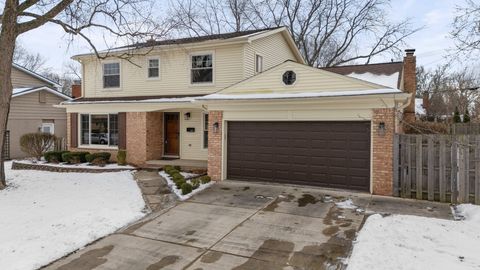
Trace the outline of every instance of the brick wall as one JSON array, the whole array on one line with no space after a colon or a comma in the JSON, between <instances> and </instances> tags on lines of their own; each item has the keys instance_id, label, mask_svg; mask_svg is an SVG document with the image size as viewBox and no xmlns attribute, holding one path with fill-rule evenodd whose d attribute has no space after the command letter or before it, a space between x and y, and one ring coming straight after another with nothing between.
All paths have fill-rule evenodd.
<instances>
[{"instance_id":1,"label":"brick wall","mask_svg":"<svg viewBox=\"0 0 480 270\"><path fill-rule=\"evenodd\" d=\"M131 164L139 165L143 164L146 160L159 159L162 157L163 145L163 112L129 112L126 114L127 122L126 134L127 146L127 162ZM92 148L72 148L70 135L71 131L70 114L67 118L67 146L70 151L106 152L112 153L112 161L116 161L117 150L113 150Z\"/></svg>"},{"instance_id":2,"label":"brick wall","mask_svg":"<svg viewBox=\"0 0 480 270\"><path fill-rule=\"evenodd\" d=\"M404 82L404 91L412 94L411 103L404 109L404 113L403 120L407 122L411 122L415 121L415 104L416 86L417 88L416 81L416 56L414 55L415 49L408 49L404 58L403 78Z\"/></svg>"},{"instance_id":3,"label":"brick wall","mask_svg":"<svg viewBox=\"0 0 480 270\"><path fill-rule=\"evenodd\" d=\"M373 147L372 151L372 166L373 194L393 196L393 142L395 127L395 109L388 109L382 108L382 109L373 109L372 126L372 143ZM385 125L385 132L379 132L378 127L382 121Z\"/></svg>"},{"instance_id":4,"label":"brick wall","mask_svg":"<svg viewBox=\"0 0 480 270\"><path fill-rule=\"evenodd\" d=\"M209 114L208 140L208 174L212 179L216 181L221 180L221 176L222 152L222 125L223 111L210 111ZM218 130L214 131L214 122L219 124Z\"/></svg>"}]
</instances>

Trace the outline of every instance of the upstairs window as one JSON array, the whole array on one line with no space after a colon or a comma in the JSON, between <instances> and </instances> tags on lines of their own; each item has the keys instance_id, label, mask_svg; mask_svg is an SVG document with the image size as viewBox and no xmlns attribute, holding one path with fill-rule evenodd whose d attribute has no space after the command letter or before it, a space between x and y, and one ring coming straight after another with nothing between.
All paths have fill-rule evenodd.
<instances>
[{"instance_id":1,"label":"upstairs window","mask_svg":"<svg viewBox=\"0 0 480 270\"><path fill-rule=\"evenodd\" d=\"M120 63L106 63L104 64L103 65L103 87L106 88L119 88L120 86Z\"/></svg>"},{"instance_id":2,"label":"upstairs window","mask_svg":"<svg viewBox=\"0 0 480 270\"><path fill-rule=\"evenodd\" d=\"M204 55L195 55L191 57L191 84L202 83L213 83L213 58L212 54L206 54Z\"/></svg>"},{"instance_id":3,"label":"upstairs window","mask_svg":"<svg viewBox=\"0 0 480 270\"><path fill-rule=\"evenodd\" d=\"M257 73L259 73L263 72L263 58L262 56L257 54L256 56L255 54L255 72Z\"/></svg>"},{"instance_id":4,"label":"upstairs window","mask_svg":"<svg viewBox=\"0 0 480 270\"><path fill-rule=\"evenodd\" d=\"M159 59L149 59L148 62L148 78L159 78Z\"/></svg>"}]
</instances>

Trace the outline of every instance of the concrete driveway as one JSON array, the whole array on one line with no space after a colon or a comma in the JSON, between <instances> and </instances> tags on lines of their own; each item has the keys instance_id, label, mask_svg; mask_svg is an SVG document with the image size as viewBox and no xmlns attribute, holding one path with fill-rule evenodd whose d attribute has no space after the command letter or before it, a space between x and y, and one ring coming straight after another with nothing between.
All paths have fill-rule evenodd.
<instances>
[{"instance_id":1,"label":"concrete driveway","mask_svg":"<svg viewBox=\"0 0 480 270\"><path fill-rule=\"evenodd\" d=\"M154 214L147 219L120 232L107 237L78 252L56 262L46 268L70 270L87 269L193 269L197 270L234 269L342 269L352 247L352 242L361 226L367 212L413 214L450 219L449 205L372 196L368 194L336 191L312 188L292 187L281 185L268 185L229 181L224 181L182 203L162 212ZM341 202L349 198L358 209L345 209L336 206L335 202Z\"/></svg>"}]
</instances>

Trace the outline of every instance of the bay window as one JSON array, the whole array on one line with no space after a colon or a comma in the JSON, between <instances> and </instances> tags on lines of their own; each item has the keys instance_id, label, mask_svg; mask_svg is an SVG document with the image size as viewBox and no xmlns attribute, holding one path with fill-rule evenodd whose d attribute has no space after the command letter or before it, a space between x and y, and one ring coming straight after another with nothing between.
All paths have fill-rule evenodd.
<instances>
[{"instance_id":1,"label":"bay window","mask_svg":"<svg viewBox=\"0 0 480 270\"><path fill-rule=\"evenodd\" d=\"M118 114L80 114L80 141L82 145L95 145L114 146L118 146Z\"/></svg>"}]
</instances>

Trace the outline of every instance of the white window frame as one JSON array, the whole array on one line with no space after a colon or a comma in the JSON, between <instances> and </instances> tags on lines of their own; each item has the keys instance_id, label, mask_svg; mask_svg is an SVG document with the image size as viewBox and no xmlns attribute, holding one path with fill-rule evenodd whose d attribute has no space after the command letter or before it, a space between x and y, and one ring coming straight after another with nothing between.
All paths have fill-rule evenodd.
<instances>
[{"instance_id":1,"label":"white window frame","mask_svg":"<svg viewBox=\"0 0 480 270\"><path fill-rule=\"evenodd\" d=\"M263 72L264 70L264 59L263 55L256 53L255 56L255 61L254 59L255 67L254 65L255 70L255 74L258 74ZM259 72L258 68L258 57L262 58L261 59L261 68Z\"/></svg>"},{"instance_id":2,"label":"white window frame","mask_svg":"<svg viewBox=\"0 0 480 270\"><path fill-rule=\"evenodd\" d=\"M208 134L209 130L208 129L208 125L205 130L205 116L207 116L210 114L207 112L203 112L202 115L202 130L201 128L202 134L202 142L201 140L202 149L208 149ZM207 146L206 148L204 144L205 138L205 131L207 131ZM209 120L210 122L210 117Z\"/></svg>"},{"instance_id":3,"label":"white window frame","mask_svg":"<svg viewBox=\"0 0 480 270\"><path fill-rule=\"evenodd\" d=\"M118 61L113 60L109 61L104 61L100 64L102 64L102 74L101 81L102 89L108 91L110 91L121 90L122 84L122 66L121 61ZM119 64L119 86L117 87L105 87L104 83L105 69L105 64L114 64L117 63Z\"/></svg>"},{"instance_id":4,"label":"white window frame","mask_svg":"<svg viewBox=\"0 0 480 270\"><path fill-rule=\"evenodd\" d=\"M160 57L150 57L146 59L146 68L147 66L146 72L146 76L147 80L160 80L161 76L161 62ZM156 77L149 77L150 61L151 60L158 60L158 76Z\"/></svg>"},{"instance_id":5,"label":"white window frame","mask_svg":"<svg viewBox=\"0 0 480 270\"><path fill-rule=\"evenodd\" d=\"M188 65L189 80L190 86L211 86L215 85L215 75L216 71L215 56L215 52L213 51L198 51L200 52L196 52L189 54L189 58L188 62L189 66ZM212 59L212 82L199 82L195 83L193 82L192 73L192 57L195 56L200 56L203 55L211 55Z\"/></svg>"},{"instance_id":6,"label":"white window frame","mask_svg":"<svg viewBox=\"0 0 480 270\"><path fill-rule=\"evenodd\" d=\"M41 132L45 132L43 130L44 127L49 127L50 129L50 134L54 135L55 133L55 124L53 123L42 123L40 129Z\"/></svg>"},{"instance_id":7,"label":"white window frame","mask_svg":"<svg viewBox=\"0 0 480 270\"><path fill-rule=\"evenodd\" d=\"M111 149L118 149L118 145L116 146L110 146L110 115L115 114L118 116L118 112L114 112L116 113L78 113L77 126L77 139L79 147L80 148L86 148ZM107 125L108 133L107 138L108 142L106 145L96 144L91 144L91 116L93 115L108 115L107 120L108 118ZM83 115L88 115L89 117L88 134L89 132L88 139L89 144L83 144L82 141L81 135L82 129L81 116Z\"/></svg>"}]
</instances>

